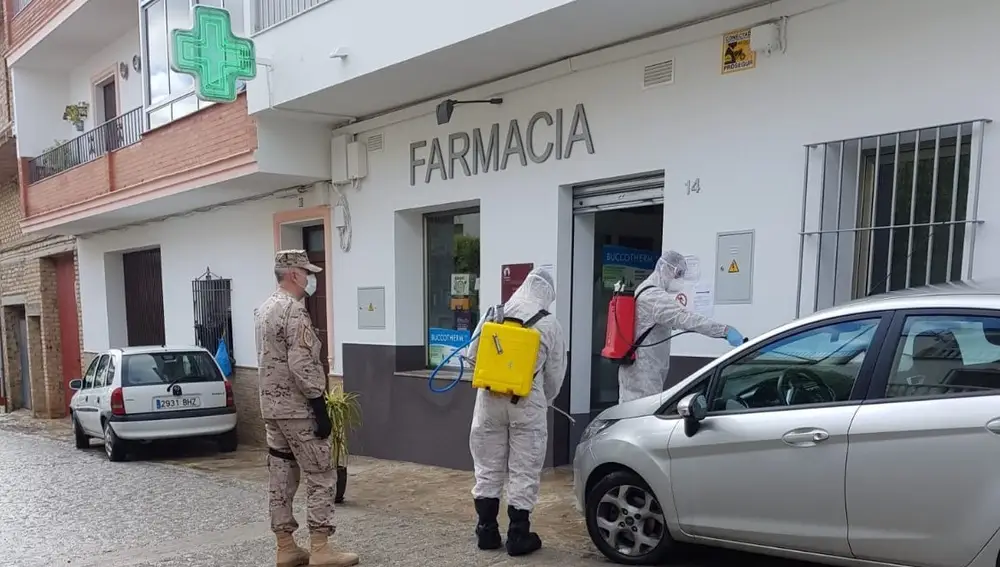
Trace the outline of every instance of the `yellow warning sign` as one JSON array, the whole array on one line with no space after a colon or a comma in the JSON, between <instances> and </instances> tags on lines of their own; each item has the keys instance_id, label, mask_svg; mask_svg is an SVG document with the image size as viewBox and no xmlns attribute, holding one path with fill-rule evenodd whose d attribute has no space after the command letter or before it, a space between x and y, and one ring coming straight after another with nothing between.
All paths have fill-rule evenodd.
<instances>
[{"instance_id":1,"label":"yellow warning sign","mask_svg":"<svg viewBox=\"0 0 1000 567\"><path fill-rule=\"evenodd\" d=\"M366 309L370 312L372 312L375 310L374 307L373 303L369 303L368 309Z\"/></svg>"},{"instance_id":2,"label":"yellow warning sign","mask_svg":"<svg viewBox=\"0 0 1000 567\"><path fill-rule=\"evenodd\" d=\"M739 273L739 267L737 263L734 258L731 262L728 269L728 273Z\"/></svg>"},{"instance_id":3,"label":"yellow warning sign","mask_svg":"<svg viewBox=\"0 0 1000 567\"><path fill-rule=\"evenodd\" d=\"M755 68L756 61L754 52L750 46L751 32L750 28L739 29L723 34L722 51L722 67L721 71L723 75Z\"/></svg>"}]
</instances>

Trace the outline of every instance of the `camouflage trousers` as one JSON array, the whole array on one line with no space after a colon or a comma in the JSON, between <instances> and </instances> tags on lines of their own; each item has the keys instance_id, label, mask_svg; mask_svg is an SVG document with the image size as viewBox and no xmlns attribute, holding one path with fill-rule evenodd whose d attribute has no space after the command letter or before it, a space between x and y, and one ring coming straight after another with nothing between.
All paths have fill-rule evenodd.
<instances>
[{"instance_id":1,"label":"camouflage trousers","mask_svg":"<svg viewBox=\"0 0 1000 567\"><path fill-rule=\"evenodd\" d=\"M331 449L329 440L317 438L314 432L315 421L311 419L279 419L265 420L266 440L268 448L269 488L269 510L272 530L276 533L293 533L299 526L293 515L293 501L300 482L300 475L304 476L307 504L307 525L310 532L331 535L335 532L334 507L336 472L331 460Z\"/></svg>"}]
</instances>

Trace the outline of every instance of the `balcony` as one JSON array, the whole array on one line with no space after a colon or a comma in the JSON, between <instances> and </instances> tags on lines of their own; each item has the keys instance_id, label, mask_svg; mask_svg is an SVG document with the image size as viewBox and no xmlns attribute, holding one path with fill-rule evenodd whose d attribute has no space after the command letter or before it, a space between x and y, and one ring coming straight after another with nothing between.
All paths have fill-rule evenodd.
<instances>
[{"instance_id":1,"label":"balcony","mask_svg":"<svg viewBox=\"0 0 1000 567\"><path fill-rule=\"evenodd\" d=\"M331 0L252 0L253 20L252 33L257 34L282 23L294 17Z\"/></svg>"},{"instance_id":2,"label":"balcony","mask_svg":"<svg viewBox=\"0 0 1000 567\"><path fill-rule=\"evenodd\" d=\"M263 72L248 87L250 113L287 110L329 117L328 123L359 119L451 93L565 59L576 54L761 4L761 0L682 0L633 2L623 11L619 3L607 0L526 0L476 3L473 11L468 0L426 0L419 2L391 2L391 17L386 17L387 2L368 2L361 0L335 0L322 2L294 18L292 13L308 0L253 0L260 10L277 10L275 21L255 36L258 58L270 60L266 81ZM349 55L343 59L329 57L337 47L347 48ZM275 25L280 17L288 16L281 25Z\"/></svg>"},{"instance_id":3,"label":"balcony","mask_svg":"<svg viewBox=\"0 0 1000 567\"><path fill-rule=\"evenodd\" d=\"M142 106L111 120L28 161L27 168L29 184L33 184L71 169L97 160L108 153L139 142L142 131Z\"/></svg>"},{"instance_id":4,"label":"balcony","mask_svg":"<svg viewBox=\"0 0 1000 567\"><path fill-rule=\"evenodd\" d=\"M329 130L312 124L260 122L247 114L245 94L232 104L215 104L146 132L141 131L142 107L133 110L33 158L22 157L20 164L22 174L23 232L41 234L83 234L241 200L329 178ZM289 138L308 144L309 150L289 149Z\"/></svg>"},{"instance_id":5,"label":"balcony","mask_svg":"<svg viewBox=\"0 0 1000 567\"><path fill-rule=\"evenodd\" d=\"M138 27L138 5L136 0L4 0L9 8L3 16L8 34L8 49L6 55L9 65L14 66L54 69L70 69L82 63L109 45L117 38Z\"/></svg>"}]
</instances>

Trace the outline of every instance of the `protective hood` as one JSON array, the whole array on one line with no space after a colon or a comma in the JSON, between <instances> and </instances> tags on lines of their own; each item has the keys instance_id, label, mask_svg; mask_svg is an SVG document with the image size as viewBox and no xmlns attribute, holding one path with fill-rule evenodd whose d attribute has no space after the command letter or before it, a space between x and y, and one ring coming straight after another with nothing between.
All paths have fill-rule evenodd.
<instances>
[{"instance_id":1,"label":"protective hood","mask_svg":"<svg viewBox=\"0 0 1000 567\"><path fill-rule=\"evenodd\" d=\"M684 273L687 269L685 257L678 252L670 250L671 251L665 251L657 261L652 274L647 279L648 282L664 290L668 289L672 281L682 278Z\"/></svg>"},{"instance_id":2,"label":"protective hood","mask_svg":"<svg viewBox=\"0 0 1000 567\"><path fill-rule=\"evenodd\" d=\"M529 273L521 285L510 298L509 303L516 304L528 304L540 310L548 310L555 299L554 281L552 275L547 270L540 268L534 268Z\"/></svg>"}]
</instances>

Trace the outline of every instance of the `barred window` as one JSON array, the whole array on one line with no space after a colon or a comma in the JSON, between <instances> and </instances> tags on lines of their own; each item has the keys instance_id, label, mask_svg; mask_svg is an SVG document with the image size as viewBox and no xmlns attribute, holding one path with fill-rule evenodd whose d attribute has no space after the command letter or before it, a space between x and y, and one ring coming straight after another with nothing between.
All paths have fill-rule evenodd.
<instances>
[{"instance_id":1,"label":"barred window","mask_svg":"<svg viewBox=\"0 0 1000 567\"><path fill-rule=\"evenodd\" d=\"M812 311L854 299L907 288L970 278L975 245L975 225L981 222L977 217L980 161L985 119L965 122L817 144L807 146L801 226L797 315L811 295L802 290L803 281L813 281ZM809 279L808 269L814 270L814 277Z\"/></svg>"}]
</instances>

